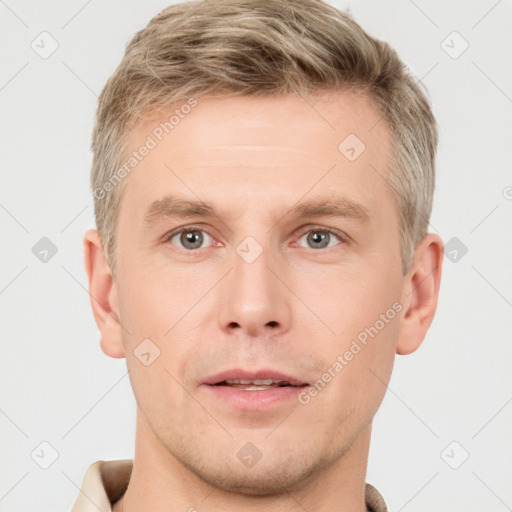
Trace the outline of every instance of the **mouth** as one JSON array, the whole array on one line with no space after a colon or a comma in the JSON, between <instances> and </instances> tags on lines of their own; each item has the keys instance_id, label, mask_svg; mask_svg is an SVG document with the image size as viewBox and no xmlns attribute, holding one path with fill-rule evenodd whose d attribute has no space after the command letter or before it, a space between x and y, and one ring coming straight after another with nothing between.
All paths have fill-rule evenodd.
<instances>
[{"instance_id":1,"label":"mouth","mask_svg":"<svg viewBox=\"0 0 512 512\"><path fill-rule=\"evenodd\" d=\"M259 391L263 390L289 386L296 387L301 387L307 385L307 384L300 385L300 386L292 384L289 382L284 380L278 381L271 379L256 379L252 380L232 379L228 379L213 385L218 386L225 386L237 389L241 389L247 391Z\"/></svg>"},{"instance_id":2,"label":"mouth","mask_svg":"<svg viewBox=\"0 0 512 512\"><path fill-rule=\"evenodd\" d=\"M215 386L225 386L249 391L253 391L283 387L303 387L309 384L297 378L278 371L264 369L252 371L237 369L232 369L211 376L204 380L204 384Z\"/></svg>"},{"instance_id":3,"label":"mouth","mask_svg":"<svg viewBox=\"0 0 512 512\"><path fill-rule=\"evenodd\" d=\"M234 409L256 412L261 412L274 409L277 407L299 403L296 398L301 389L310 384L287 374L271 370L248 371L239 369L233 369L210 376L203 383L213 399L224 406Z\"/></svg>"}]
</instances>

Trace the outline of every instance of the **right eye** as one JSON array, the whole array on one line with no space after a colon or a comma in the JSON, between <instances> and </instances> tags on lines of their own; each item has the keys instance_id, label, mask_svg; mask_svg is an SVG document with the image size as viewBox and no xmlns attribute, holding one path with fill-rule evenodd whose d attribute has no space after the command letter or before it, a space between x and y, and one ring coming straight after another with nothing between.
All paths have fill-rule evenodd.
<instances>
[{"instance_id":1,"label":"right eye","mask_svg":"<svg viewBox=\"0 0 512 512\"><path fill-rule=\"evenodd\" d=\"M170 242L185 250L192 251L203 248L203 244L205 241L209 242L207 246L210 246L213 239L208 233L201 229L193 227L189 227L171 233L165 237L165 242Z\"/></svg>"}]
</instances>

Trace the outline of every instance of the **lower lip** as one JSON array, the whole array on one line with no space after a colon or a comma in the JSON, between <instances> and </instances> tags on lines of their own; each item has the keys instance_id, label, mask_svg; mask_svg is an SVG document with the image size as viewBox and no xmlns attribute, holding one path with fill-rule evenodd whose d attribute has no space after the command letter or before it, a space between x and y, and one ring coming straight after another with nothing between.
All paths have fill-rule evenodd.
<instances>
[{"instance_id":1,"label":"lower lip","mask_svg":"<svg viewBox=\"0 0 512 512\"><path fill-rule=\"evenodd\" d=\"M248 391L243 389L220 385L205 385L216 398L224 401L234 408L251 411L263 411L271 409L283 404L293 399L298 403L297 395L306 386L285 386L261 390Z\"/></svg>"}]
</instances>

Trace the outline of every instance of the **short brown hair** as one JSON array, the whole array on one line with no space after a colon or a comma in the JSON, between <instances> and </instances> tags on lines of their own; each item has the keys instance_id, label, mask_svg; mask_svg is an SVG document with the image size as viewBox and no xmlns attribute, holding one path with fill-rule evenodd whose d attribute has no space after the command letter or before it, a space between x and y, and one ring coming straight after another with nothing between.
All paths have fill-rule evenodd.
<instances>
[{"instance_id":1,"label":"short brown hair","mask_svg":"<svg viewBox=\"0 0 512 512\"><path fill-rule=\"evenodd\" d=\"M394 148L392 167L385 178L392 189L398 207L403 273L410 269L415 248L427 232L431 212L435 177L435 156L437 144L437 126L426 95L390 46L369 36L351 17L320 0L200 0L173 5L154 17L129 43L121 63L107 82L100 96L92 142L93 159L91 182L94 193L96 222L112 273L116 272L116 223L123 187L117 183L122 164L126 135L143 116L156 111L167 111L171 105L208 95L266 95L303 94L351 88L368 92L393 136Z\"/></svg>"}]
</instances>

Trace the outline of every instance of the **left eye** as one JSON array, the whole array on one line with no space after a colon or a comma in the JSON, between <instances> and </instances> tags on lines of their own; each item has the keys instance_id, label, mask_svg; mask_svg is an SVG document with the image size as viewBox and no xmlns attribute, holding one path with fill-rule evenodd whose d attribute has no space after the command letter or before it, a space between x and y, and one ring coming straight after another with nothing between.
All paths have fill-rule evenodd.
<instances>
[{"instance_id":1,"label":"left eye","mask_svg":"<svg viewBox=\"0 0 512 512\"><path fill-rule=\"evenodd\" d=\"M181 245L181 247L188 250L192 250L201 248L205 240L210 243L207 244L210 245L213 239L210 235L208 235L205 231L197 229L188 229L175 234L170 237L168 241L177 245L173 240L177 239Z\"/></svg>"},{"instance_id":2,"label":"left eye","mask_svg":"<svg viewBox=\"0 0 512 512\"><path fill-rule=\"evenodd\" d=\"M300 237L299 241L305 238L307 244L310 244L309 247L315 249L321 249L331 247L337 245L336 243L331 243L337 239L339 243L343 240L338 236L329 230L323 229L312 229Z\"/></svg>"}]
</instances>

